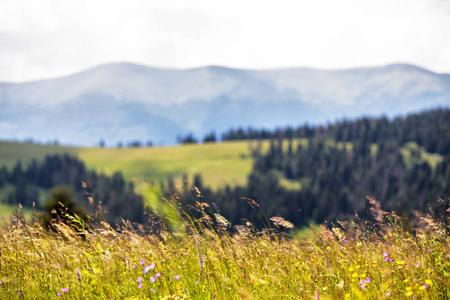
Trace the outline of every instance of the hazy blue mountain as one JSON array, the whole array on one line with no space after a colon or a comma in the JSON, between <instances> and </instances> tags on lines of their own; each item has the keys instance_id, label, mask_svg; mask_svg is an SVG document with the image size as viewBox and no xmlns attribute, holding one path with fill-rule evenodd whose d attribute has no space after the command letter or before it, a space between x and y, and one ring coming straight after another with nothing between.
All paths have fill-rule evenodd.
<instances>
[{"instance_id":1,"label":"hazy blue mountain","mask_svg":"<svg viewBox=\"0 0 450 300\"><path fill-rule=\"evenodd\" d=\"M0 139L17 139L32 138L43 141L58 139L63 144L93 145L103 138L107 145L116 145L118 141L151 140L157 144L173 144L177 136L191 132L199 138L213 130L219 133L232 127L245 126L272 128L278 126L322 123L344 118L352 118L364 115L378 116L382 114L392 116L438 107L450 107L450 75L434 73L412 65L398 64L379 67L339 70L319 70L304 68L296 68L265 70L246 70L212 66L185 70L153 68L129 63L116 63L104 65L66 77L16 84L0 83Z\"/></svg>"}]
</instances>

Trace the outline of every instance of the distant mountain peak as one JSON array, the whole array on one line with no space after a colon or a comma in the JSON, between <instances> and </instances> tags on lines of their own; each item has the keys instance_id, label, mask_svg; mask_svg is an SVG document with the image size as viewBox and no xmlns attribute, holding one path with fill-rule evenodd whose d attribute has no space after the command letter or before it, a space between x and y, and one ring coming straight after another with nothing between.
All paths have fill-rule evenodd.
<instances>
[{"instance_id":1,"label":"distant mountain peak","mask_svg":"<svg viewBox=\"0 0 450 300\"><path fill-rule=\"evenodd\" d=\"M178 135L191 132L198 137L213 130L220 132L239 126L268 127L326 122L344 117L351 118L363 115L384 115L391 116L436 107L450 107L450 76L446 74L437 74L411 64L392 64L384 66L339 70L323 70L307 68L292 68L261 70L238 69L215 65L188 69L157 68L128 62L118 62L101 65L66 77L16 84L0 84L0 138L27 138L32 137L42 140L59 139L62 143L90 145L104 138L109 144L129 140L152 140L156 143L173 143Z\"/></svg>"}]
</instances>

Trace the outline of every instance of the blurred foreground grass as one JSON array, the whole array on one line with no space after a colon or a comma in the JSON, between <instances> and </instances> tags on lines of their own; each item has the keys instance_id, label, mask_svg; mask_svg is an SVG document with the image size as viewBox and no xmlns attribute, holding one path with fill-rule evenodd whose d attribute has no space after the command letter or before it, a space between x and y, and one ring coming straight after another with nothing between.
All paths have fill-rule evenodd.
<instances>
[{"instance_id":1,"label":"blurred foreground grass","mask_svg":"<svg viewBox=\"0 0 450 300\"><path fill-rule=\"evenodd\" d=\"M277 225L259 231L249 223L232 227L219 215L213 214L215 221L205 211L206 206L200 202L197 208L202 212L202 218L194 219L180 209L173 199L168 202L178 213L169 221L176 225L174 231L166 231L164 226L150 234L141 227L124 222L118 231L103 223L90 231L83 232L84 240L64 222L57 225L58 233L45 231L39 224L26 224L17 219L0 229L0 299L7 299L54 299L59 297L69 299L357 299L448 299L450 295L449 275L450 267L450 247L448 241L448 226L430 216L421 219L422 225L412 230L395 215L378 210L373 214L384 219L370 226L362 227L353 222L332 227L311 230L308 234L290 228L291 224L281 218L275 219Z\"/></svg>"}]
</instances>

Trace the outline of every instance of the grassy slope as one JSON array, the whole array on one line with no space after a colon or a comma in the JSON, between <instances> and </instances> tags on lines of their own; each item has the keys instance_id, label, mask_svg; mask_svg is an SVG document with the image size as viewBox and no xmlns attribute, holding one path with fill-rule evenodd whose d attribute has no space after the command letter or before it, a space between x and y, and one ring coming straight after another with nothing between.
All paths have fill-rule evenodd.
<instances>
[{"instance_id":1,"label":"grassy slope","mask_svg":"<svg viewBox=\"0 0 450 300\"><path fill-rule=\"evenodd\" d=\"M227 142L229 143L194 145L186 145L174 147L141 148L131 149L97 149L93 148L85 149L79 149L78 155L88 166L106 173L110 174L117 170L121 170L127 179L146 179L152 181L165 181L169 175L180 178L184 174L194 175L198 173L202 174L204 183L206 185L214 187L222 186L226 184L234 184L245 183L246 177L250 173L252 165L252 160L247 142Z\"/></svg>"}]
</instances>

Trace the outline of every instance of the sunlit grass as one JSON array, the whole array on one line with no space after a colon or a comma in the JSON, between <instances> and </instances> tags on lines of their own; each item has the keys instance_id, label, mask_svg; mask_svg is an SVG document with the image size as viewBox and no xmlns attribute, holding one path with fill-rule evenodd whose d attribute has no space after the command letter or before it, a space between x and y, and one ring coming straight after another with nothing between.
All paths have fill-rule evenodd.
<instances>
[{"instance_id":1,"label":"sunlit grass","mask_svg":"<svg viewBox=\"0 0 450 300\"><path fill-rule=\"evenodd\" d=\"M424 148L419 146L414 142L409 142L400 150L407 165L411 166L416 163L419 163L423 161L427 162L434 170L438 163L443 161L443 156L435 153L430 153L426 152ZM415 151L416 156L411 155Z\"/></svg>"}]
</instances>

